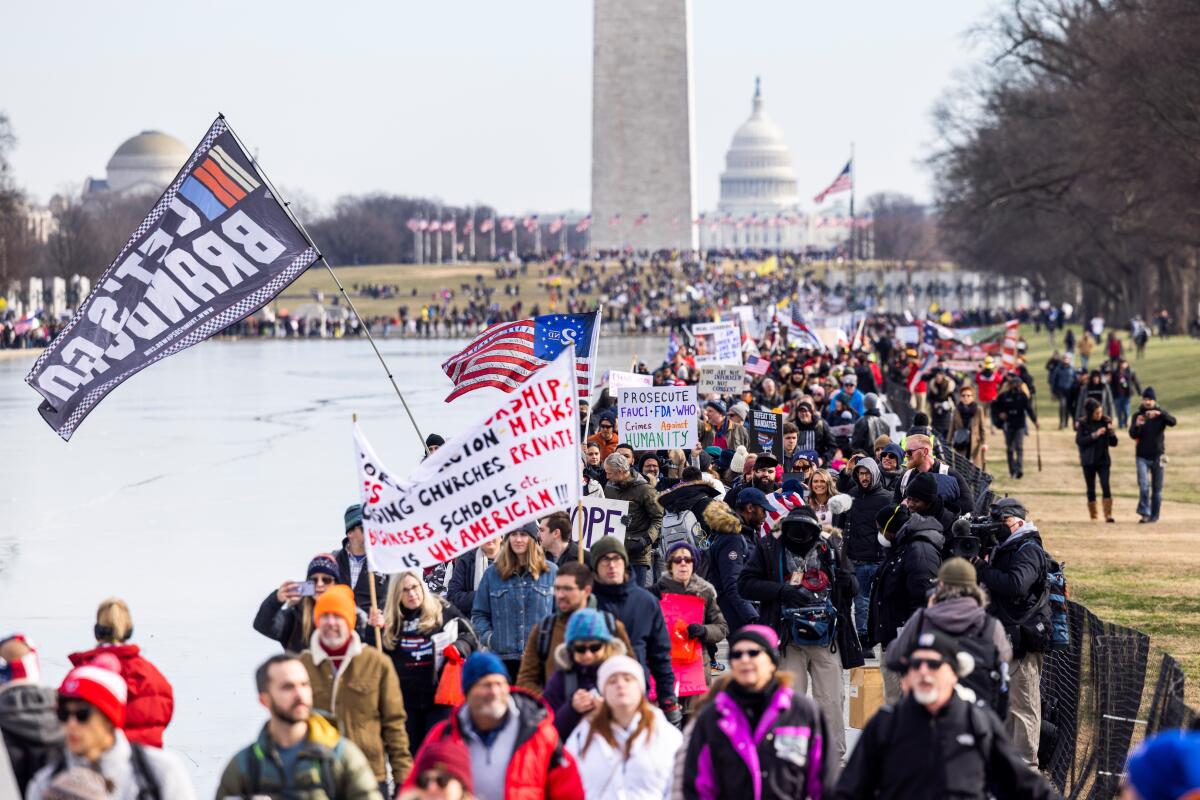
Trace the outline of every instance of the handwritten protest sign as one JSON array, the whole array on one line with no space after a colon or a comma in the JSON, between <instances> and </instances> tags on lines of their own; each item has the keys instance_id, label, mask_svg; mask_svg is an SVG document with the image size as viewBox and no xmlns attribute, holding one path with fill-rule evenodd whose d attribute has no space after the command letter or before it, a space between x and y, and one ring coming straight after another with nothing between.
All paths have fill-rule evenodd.
<instances>
[{"instance_id":1,"label":"handwritten protest sign","mask_svg":"<svg viewBox=\"0 0 1200 800\"><path fill-rule=\"evenodd\" d=\"M613 370L607 373L610 394L615 394L621 389L627 387L647 387L652 385L652 375Z\"/></svg>"},{"instance_id":2,"label":"handwritten protest sign","mask_svg":"<svg viewBox=\"0 0 1200 800\"><path fill-rule=\"evenodd\" d=\"M389 573L435 565L453 558L526 523L576 505L580 495L578 443L579 421L575 393L574 351L569 347L509 396L487 418L454 437L424 461L408 479L398 478L383 466L356 423L354 430L368 563L372 570Z\"/></svg>"},{"instance_id":3,"label":"handwritten protest sign","mask_svg":"<svg viewBox=\"0 0 1200 800\"><path fill-rule=\"evenodd\" d=\"M661 604L664 619L671 643L672 667L678 683L678 696L683 697L701 694L707 690L704 661L704 648L702 642L687 637L687 629L690 624L704 624L704 600L697 596L672 593L663 593Z\"/></svg>"},{"instance_id":4,"label":"handwritten protest sign","mask_svg":"<svg viewBox=\"0 0 1200 800\"><path fill-rule=\"evenodd\" d=\"M621 442L629 444L635 451L680 448L688 451L697 442L697 422L699 411L695 386L681 387L624 388L620 392L618 402L618 430Z\"/></svg>"},{"instance_id":5,"label":"handwritten protest sign","mask_svg":"<svg viewBox=\"0 0 1200 800\"><path fill-rule=\"evenodd\" d=\"M694 360L697 364L714 363L741 364L741 336L739 324L735 322L717 322L692 325L691 329L696 349Z\"/></svg>"},{"instance_id":6,"label":"handwritten protest sign","mask_svg":"<svg viewBox=\"0 0 1200 800\"><path fill-rule=\"evenodd\" d=\"M772 454L782 463L783 457L783 414L755 409L750 411L750 418L747 422L749 426L750 439L749 450L756 453L766 452Z\"/></svg>"},{"instance_id":7,"label":"handwritten protest sign","mask_svg":"<svg viewBox=\"0 0 1200 800\"><path fill-rule=\"evenodd\" d=\"M723 395L735 395L741 393L745 382L745 373L744 368L736 365L714 364L702 364L700 368L698 391L703 395L715 393Z\"/></svg>"},{"instance_id":8,"label":"handwritten protest sign","mask_svg":"<svg viewBox=\"0 0 1200 800\"><path fill-rule=\"evenodd\" d=\"M617 500L600 497L585 497L582 501L583 515L583 549L590 549L595 541L605 536L613 536L624 541L626 526L622 520L629 513L629 501ZM568 511L572 524L572 539L579 541L578 506L574 506Z\"/></svg>"}]
</instances>

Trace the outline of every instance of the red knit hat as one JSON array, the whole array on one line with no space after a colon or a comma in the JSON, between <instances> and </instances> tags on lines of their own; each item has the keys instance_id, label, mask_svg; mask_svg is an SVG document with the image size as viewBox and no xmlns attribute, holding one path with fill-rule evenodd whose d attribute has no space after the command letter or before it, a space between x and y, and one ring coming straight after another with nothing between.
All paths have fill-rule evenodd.
<instances>
[{"instance_id":1,"label":"red knit hat","mask_svg":"<svg viewBox=\"0 0 1200 800\"><path fill-rule=\"evenodd\" d=\"M115 727L123 728L125 721L125 708L127 697L127 684L119 673L91 664L77 667L68 673L58 691L59 698L82 700L92 705L112 722Z\"/></svg>"},{"instance_id":2,"label":"red knit hat","mask_svg":"<svg viewBox=\"0 0 1200 800\"><path fill-rule=\"evenodd\" d=\"M415 787L417 778L422 774L431 770L440 770L458 780L463 786L464 793L473 794L472 772L469 752L465 744L460 740L444 737L434 740L427 739L418 752L412 769L402 788L407 789Z\"/></svg>"}]
</instances>

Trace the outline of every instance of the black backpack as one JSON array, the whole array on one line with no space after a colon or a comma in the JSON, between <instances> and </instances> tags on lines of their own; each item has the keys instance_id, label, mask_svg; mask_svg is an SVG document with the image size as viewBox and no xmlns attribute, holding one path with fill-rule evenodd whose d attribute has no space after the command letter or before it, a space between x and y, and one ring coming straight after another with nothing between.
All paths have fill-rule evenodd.
<instances>
[{"instance_id":1,"label":"black backpack","mask_svg":"<svg viewBox=\"0 0 1200 800\"><path fill-rule=\"evenodd\" d=\"M999 621L990 615L986 615L983 623L974 630L969 630L958 638L960 650L971 655L975 663L973 671L960 681L964 687L971 689L976 697L976 705L990 708L1003 719L1006 705L1006 684L999 649L993 640L993 626L1000 625ZM925 608L918 610L916 630L919 635L923 628Z\"/></svg>"}]
</instances>

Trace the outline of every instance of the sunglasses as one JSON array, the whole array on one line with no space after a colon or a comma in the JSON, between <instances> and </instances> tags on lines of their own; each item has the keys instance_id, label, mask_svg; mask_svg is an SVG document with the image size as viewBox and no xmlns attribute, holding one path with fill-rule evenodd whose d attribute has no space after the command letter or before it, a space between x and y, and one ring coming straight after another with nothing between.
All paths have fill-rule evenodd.
<instances>
[{"instance_id":1,"label":"sunglasses","mask_svg":"<svg viewBox=\"0 0 1200 800\"><path fill-rule=\"evenodd\" d=\"M912 658L909 663L908 668L909 671L918 671L923 664L932 671L936 671L946 663L944 659L938 658Z\"/></svg>"},{"instance_id":2,"label":"sunglasses","mask_svg":"<svg viewBox=\"0 0 1200 800\"><path fill-rule=\"evenodd\" d=\"M920 452L925 448L917 448L913 449L906 449L904 452L906 456L911 456L916 453Z\"/></svg>"},{"instance_id":3,"label":"sunglasses","mask_svg":"<svg viewBox=\"0 0 1200 800\"><path fill-rule=\"evenodd\" d=\"M598 426L601 429L606 429L611 430L615 426L613 426L609 424L603 424Z\"/></svg>"},{"instance_id":4,"label":"sunglasses","mask_svg":"<svg viewBox=\"0 0 1200 800\"><path fill-rule=\"evenodd\" d=\"M582 655L588 653L597 654L603 649L605 645L599 642L594 642L592 643L582 643L572 645L572 649L575 654Z\"/></svg>"},{"instance_id":5,"label":"sunglasses","mask_svg":"<svg viewBox=\"0 0 1200 800\"><path fill-rule=\"evenodd\" d=\"M454 778L447 773L439 771L427 771L418 776L415 782L418 788L422 790L428 789L435 783L440 788L446 788Z\"/></svg>"},{"instance_id":6,"label":"sunglasses","mask_svg":"<svg viewBox=\"0 0 1200 800\"><path fill-rule=\"evenodd\" d=\"M85 705L76 707L58 706L56 711L59 721L65 723L73 717L79 724L85 724L89 721L93 711L93 707Z\"/></svg>"},{"instance_id":7,"label":"sunglasses","mask_svg":"<svg viewBox=\"0 0 1200 800\"><path fill-rule=\"evenodd\" d=\"M336 583L336 579L327 575L315 575L310 579L315 583L321 585L332 585Z\"/></svg>"},{"instance_id":8,"label":"sunglasses","mask_svg":"<svg viewBox=\"0 0 1200 800\"><path fill-rule=\"evenodd\" d=\"M749 649L734 650L730 652L730 661L736 661L745 658L755 658L762 654L764 650L760 648L747 648Z\"/></svg>"},{"instance_id":9,"label":"sunglasses","mask_svg":"<svg viewBox=\"0 0 1200 800\"><path fill-rule=\"evenodd\" d=\"M678 556L670 559L670 564L690 564L694 563L693 557L688 556Z\"/></svg>"}]
</instances>

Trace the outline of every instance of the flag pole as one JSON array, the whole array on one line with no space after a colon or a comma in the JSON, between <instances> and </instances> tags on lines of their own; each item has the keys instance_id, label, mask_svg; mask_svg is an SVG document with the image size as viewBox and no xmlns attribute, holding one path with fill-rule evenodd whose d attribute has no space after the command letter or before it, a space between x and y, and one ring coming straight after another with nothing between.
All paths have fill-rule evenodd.
<instances>
[{"instance_id":1,"label":"flag pole","mask_svg":"<svg viewBox=\"0 0 1200 800\"><path fill-rule=\"evenodd\" d=\"M371 609L372 616L377 609L377 594L374 571L368 567L368 575L370 591ZM382 652L382 627L372 625L375 636L375 643L376 649ZM357 414L352 412L352 422L357 425Z\"/></svg>"},{"instance_id":2,"label":"flag pole","mask_svg":"<svg viewBox=\"0 0 1200 800\"><path fill-rule=\"evenodd\" d=\"M318 254L318 259L326 268L351 311L359 321L361 330L364 332L400 401L420 441L423 452L429 453L424 437L401 391L389 366L382 355L372 334L334 270L314 242L304 226L292 211L288 202L284 201L273 183L262 170L258 170L258 161L226 120L226 127L244 153L249 157L265 183L290 219L304 237L307 242ZM219 119L225 120L224 115L219 113Z\"/></svg>"}]
</instances>

